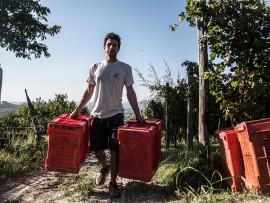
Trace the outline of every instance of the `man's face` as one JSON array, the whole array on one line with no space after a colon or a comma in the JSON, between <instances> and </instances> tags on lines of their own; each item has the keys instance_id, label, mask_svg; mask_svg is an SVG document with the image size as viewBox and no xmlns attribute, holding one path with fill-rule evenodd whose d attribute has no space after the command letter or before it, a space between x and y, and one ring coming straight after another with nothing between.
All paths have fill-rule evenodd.
<instances>
[{"instance_id":1,"label":"man's face","mask_svg":"<svg viewBox=\"0 0 270 203\"><path fill-rule=\"evenodd\" d=\"M116 57L118 52L119 52L118 41L114 39L108 39L106 42L104 49L107 56L114 57Z\"/></svg>"}]
</instances>

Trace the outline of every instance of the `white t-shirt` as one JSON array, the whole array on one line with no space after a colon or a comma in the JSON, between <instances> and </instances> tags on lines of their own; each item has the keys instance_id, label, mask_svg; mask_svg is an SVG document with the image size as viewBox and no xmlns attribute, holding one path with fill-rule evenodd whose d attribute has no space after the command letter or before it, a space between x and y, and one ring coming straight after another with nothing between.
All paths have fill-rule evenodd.
<instances>
[{"instance_id":1,"label":"white t-shirt","mask_svg":"<svg viewBox=\"0 0 270 203\"><path fill-rule=\"evenodd\" d=\"M122 96L124 84L127 87L133 84L134 82L132 74L132 70L131 66L123 62L119 61L113 62L114 63L109 63L105 60L94 64L90 67L88 80L86 81L90 84L95 85L94 98L94 103L93 108L90 115L97 117L101 118L101 119L110 117L115 115L119 113L124 113L124 109L122 103Z\"/></svg>"}]
</instances>

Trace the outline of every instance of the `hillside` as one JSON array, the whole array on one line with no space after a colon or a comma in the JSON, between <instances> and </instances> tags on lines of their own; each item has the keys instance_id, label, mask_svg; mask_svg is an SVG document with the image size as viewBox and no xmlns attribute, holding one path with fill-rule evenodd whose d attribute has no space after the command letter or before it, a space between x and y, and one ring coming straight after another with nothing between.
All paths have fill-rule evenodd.
<instances>
[{"instance_id":1,"label":"hillside","mask_svg":"<svg viewBox=\"0 0 270 203\"><path fill-rule=\"evenodd\" d=\"M123 108L125 109L124 113L125 117L132 116L134 116L134 113L128 101L123 101L122 104L123 104ZM146 100L138 102L139 109L142 110L144 107L145 103L147 103L147 101ZM93 102L91 101L87 104L87 108L91 111L93 104Z\"/></svg>"},{"instance_id":2,"label":"hillside","mask_svg":"<svg viewBox=\"0 0 270 203\"><path fill-rule=\"evenodd\" d=\"M12 112L16 111L22 102L18 102L18 104L11 103L6 101L2 101L0 104L0 117L7 113L8 112ZM123 106L125 110L125 116L132 115L134 114L132 109L128 101L123 101ZM137 103L142 111L144 104L145 101ZM87 105L87 106L90 111L93 105L93 102L89 102Z\"/></svg>"},{"instance_id":3,"label":"hillside","mask_svg":"<svg viewBox=\"0 0 270 203\"><path fill-rule=\"evenodd\" d=\"M13 112L17 110L19 106L20 105L13 104L6 101L2 101L0 104L0 116L2 116L6 113L9 112Z\"/></svg>"}]
</instances>

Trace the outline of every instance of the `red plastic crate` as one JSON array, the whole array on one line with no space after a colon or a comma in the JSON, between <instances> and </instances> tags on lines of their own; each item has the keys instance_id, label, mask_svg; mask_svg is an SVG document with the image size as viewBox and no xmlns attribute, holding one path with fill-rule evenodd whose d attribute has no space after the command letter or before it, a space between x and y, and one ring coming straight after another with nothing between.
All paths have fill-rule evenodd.
<instances>
[{"instance_id":1,"label":"red plastic crate","mask_svg":"<svg viewBox=\"0 0 270 203\"><path fill-rule=\"evenodd\" d=\"M154 139L155 143L154 144L154 150L156 155L155 158L157 159L153 159L155 164L159 165L160 162L162 157L161 148L161 139L163 127L163 123L162 120L158 119L147 119L146 121L145 119L145 124L148 125L153 125L157 126L157 135L156 133L157 138ZM138 122L136 120L129 123L130 127L134 126L138 126Z\"/></svg>"},{"instance_id":2,"label":"red plastic crate","mask_svg":"<svg viewBox=\"0 0 270 203\"><path fill-rule=\"evenodd\" d=\"M235 127L242 151L245 170L245 176L248 182L246 184L246 188L250 190L254 190L258 192L270 192L270 169L269 165L270 155L270 118L263 119L243 122L239 124Z\"/></svg>"},{"instance_id":3,"label":"red plastic crate","mask_svg":"<svg viewBox=\"0 0 270 203\"><path fill-rule=\"evenodd\" d=\"M45 162L45 169L50 171L54 171L70 173L78 173L86 158L89 151L89 143L90 123L90 119L88 115L84 114L80 114L77 118L69 119L69 114L64 114L49 122L47 131L48 133L48 145L47 156Z\"/></svg>"},{"instance_id":4,"label":"red plastic crate","mask_svg":"<svg viewBox=\"0 0 270 203\"><path fill-rule=\"evenodd\" d=\"M141 124L133 122L119 127L118 129L119 151L119 160L118 173L120 177L127 178L149 182L157 170L161 157L161 142L162 120L146 120L146 124Z\"/></svg>"},{"instance_id":5,"label":"red plastic crate","mask_svg":"<svg viewBox=\"0 0 270 203\"><path fill-rule=\"evenodd\" d=\"M244 168L241 150L237 135L234 129L232 128L227 128L225 129L221 129L215 132L219 145L220 152L222 157L222 160L226 177L226 180L232 191L242 191L243 189L244 183L241 177L241 176L244 177Z\"/></svg>"}]
</instances>

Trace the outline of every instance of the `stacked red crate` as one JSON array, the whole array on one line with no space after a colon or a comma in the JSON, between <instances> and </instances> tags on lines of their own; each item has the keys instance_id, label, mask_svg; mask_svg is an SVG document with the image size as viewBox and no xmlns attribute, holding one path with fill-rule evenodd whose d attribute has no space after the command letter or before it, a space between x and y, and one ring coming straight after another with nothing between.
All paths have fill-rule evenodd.
<instances>
[{"instance_id":1,"label":"stacked red crate","mask_svg":"<svg viewBox=\"0 0 270 203\"><path fill-rule=\"evenodd\" d=\"M244 185L243 181L241 177L244 177L244 169L242 155L239 141L236 133L234 129L232 128L227 128L225 129L221 129L215 132L216 133L218 142L223 164L226 177L225 177L227 182L231 188L232 191L242 191Z\"/></svg>"},{"instance_id":2,"label":"stacked red crate","mask_svg":"<svg viewBox=\"0 0 270 203\"><path fill-rule=\"evenodd\" d=\"M77 118L69 119L69 114L64 114L49 122L47 131L48 133L48 145L47 156L45 162L45 169L51 171L56 171L70 173L78 173L85 160L87 155L89 151L89 147L90 119L88 115L84 114L80 114Z\"/></svg>"},{"instance_id":3,"label":"stacked red crate","mask_svg":"<svg viewBox=\"0 0 270 203\"><path fill-rule=\"evenodd\" d=\"M162 120L146 120L146 123L141 124L134 122L118 127L119 153L119 160L118 173L120 177L128 178L147 182L151 180L157 169L161 159L161 142L162 124Z\"/></svg>"},{"instance_id":4,"label":"stacked red crate","mask_svg":"<svg viewBox=\"0 0 270 203\"><path fill-rule=\"evenodd\" d=\"M243 122L239 124L235 127L242 151L245 170L245 176L247 180L246 185L247 189L252 190L259 192L270 192L270 169L269 165L270 157L270 118L263 119Z\"/></svg>"}]
</instances>

